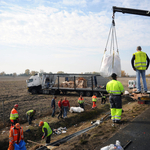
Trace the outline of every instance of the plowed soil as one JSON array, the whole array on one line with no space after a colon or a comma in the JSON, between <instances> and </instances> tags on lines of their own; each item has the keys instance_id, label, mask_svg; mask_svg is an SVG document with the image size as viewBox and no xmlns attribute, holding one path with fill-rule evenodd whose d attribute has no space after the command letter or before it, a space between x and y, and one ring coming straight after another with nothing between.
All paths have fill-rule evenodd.
<instances>
[{"instance_id":1,"label":"plowed soil","mask_svg":"<svg viewBox=\"0 0 150 150\"><path fill-rule=\"evenodd\" d=\"M101 105L101 98L98 98L97 103L97 110L91 110L92 104L91 97L84 97L85 101L85 112L80 114L74 113L68 113L68 118L65 120L58 120L57 117L52 118L51 115L52 111L51 106L51 99L54 97L51 95L32 95L27 92L26 82L25 80L29 77L13 77L15 78L7 77L0 77L0 113L3 113L2 101L4 101L4 119L2 115L0 117L0 127L1 131L0 142L0 149L6 150L8 146L8 142L9 136L8 138L10 124L9 119L10 112L13 107L13 105L17 103L19 106L18 110L20 122L24 129L25 141L28 139L35 141L39 143L44 143L46 142L40 139L42 135L41 129L37 125L40 120L46 121L50 123L52 128L57 128L61 126L63 127L67 127L68 129L66 134L56 135L52 135L52 142L57 140L67 135L69 135L75 132L90 126L90 122L95 119L103 117L105 112L109 111L109 104L108 99L106 105ZM73 149L87 149L91 150L105 141L119 129L116 126L115 128L111 126L111 120L108 120L101 125L87 132L87 133L77 137L70 141L57 147L57 149L64 149L68 150ZM124 123L123 125L119 125L119 128L123 128L129 122L148 107L148 105L140 105L128 96L123 96L124 108L125 112L122 116ZM66 97L70 102L70 106L78 106L77 100L79 96L74 93L70 94L64 96L60 95L57 96L56 103L57 105L58 99ZM25 114L29 109L36 109L36 115L34 120L32 126L28 126ZM126 90L128 90L127 86L129 78L120 78L117 80L120 80L124 86ZM31 144L27 142L27 149L34 149L35 144ZM59 110L56 106L56 117ZM29 128L31 132L26 132ZM147 82L150 83L149 79L148 77ZM5 127L3 126L5 121Z\"/></svg>"}]
</instances>

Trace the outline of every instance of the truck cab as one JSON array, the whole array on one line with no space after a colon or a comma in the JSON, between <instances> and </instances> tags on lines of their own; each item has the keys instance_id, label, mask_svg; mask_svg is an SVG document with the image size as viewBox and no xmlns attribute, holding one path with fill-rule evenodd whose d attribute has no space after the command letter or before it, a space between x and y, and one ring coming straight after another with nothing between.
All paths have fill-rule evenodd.
<instances>
[{"instance_id":1,"label":"truck cab","mask_svg":"<svg viewBox=\"0 0 150 150\"><path fill-rule=\"evenodd\" d=\"M42 81L40 76L38 75L40 74L34 74L36 75L32 76L27 80L26 81L28 89L28 92L31 92L33 94L37 94L38 92L41 88L41 81Z\"/></svg>"}]
</instances>

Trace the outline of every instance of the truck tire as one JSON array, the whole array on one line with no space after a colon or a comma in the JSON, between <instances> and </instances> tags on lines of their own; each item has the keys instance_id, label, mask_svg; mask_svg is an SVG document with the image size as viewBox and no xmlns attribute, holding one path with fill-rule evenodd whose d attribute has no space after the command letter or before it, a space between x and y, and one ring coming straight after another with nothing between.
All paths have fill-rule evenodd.
<instances>
[{"instance_id":1,"label":"truck tire","mask_svg":"<svg viewBox=\"0 0 150 150\"><path fill-rule=\"evenodd\" d=\"M56 91L55 93L55 90L51 90L50 93L51 95L55 95Z\"/></svg>"},{"instance_id":2,"label":"truck tire","mask_svg":"<svg viewBox=\"0 0 150 150\"><path fill-rule=\"evenodd\" d=\"M87 91L86 94L87 97L90 97L91 96L91 92L89 91Z\"/></svg>"},{"instance_id":3,"label":"truck tire","mask_svg":"<svg viewBox=\"0 0 150 150\"><path fill-rule=\"evenodd\" d=\"M37 94L37 90L36 89L32 89L31 93L33 94Z\"/></svg>"},{"instance_id":4,"label":"truck tire","mask_svg":"<svg viewBox=\"0 0 150 150\"><path fill-rule=\"evenodd\" d=\"M93 96L94 94L97 98L99 95L99 93L97 92L93 92Z\"/></svg>"},{"instance_id":5,"label":"truck tire","mask_svg":"<svg viewBox=\"0 0 150 150\"><path fill-rule=\"evenodd\" d=\"M79 91L79 97L80 95L84 96L84 91Z\"/></svg>"}]
</instances>

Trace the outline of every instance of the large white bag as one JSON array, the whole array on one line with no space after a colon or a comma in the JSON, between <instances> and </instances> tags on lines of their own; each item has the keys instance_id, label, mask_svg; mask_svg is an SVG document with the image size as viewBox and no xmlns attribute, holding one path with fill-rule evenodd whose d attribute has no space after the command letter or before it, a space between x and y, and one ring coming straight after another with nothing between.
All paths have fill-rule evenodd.
<instances>
[{"instance_id":1,"label":"large white bag","mask_svg":"<svg viewBox=\"0 0 150 150\"><path fill-rule=\"evenodd\" d=\"M112 73L116 73L118 75L116 76L121 76L121 63L119 55L117 52L115 53L116 52L112 52L114 53L109 55L104 53L104 54L100 70L100 75L102 75L104 77L110 77Z\"/></svg>"},{"instance_id":2,"label":"large white bag","mask_svg":"<svg viewBox=\"0 0 150 150\"><path fill-rule=\"evenodd\" d=\"M76 112L80 113L84 111L84 109L80 107L70 107L70 111L71 113Z\"/></svg>"}]
</instances>

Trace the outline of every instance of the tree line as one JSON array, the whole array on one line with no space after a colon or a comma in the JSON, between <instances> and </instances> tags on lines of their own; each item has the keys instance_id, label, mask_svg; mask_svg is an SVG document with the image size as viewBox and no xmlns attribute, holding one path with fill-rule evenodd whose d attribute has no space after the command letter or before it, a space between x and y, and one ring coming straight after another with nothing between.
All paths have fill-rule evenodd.
<instances>
[{"instance_id":1,"label":"tree line","mask_svg":"<svg viewBox=\"0 0 150 150\"><path fill-rule=\"evenodd\" d=\"M15 73L6 74L4 71L0 73L0 76L14 76L12 77L19 76L31 76L39 73L41 75L47 72L44 72L44 70L40 70L39 72L37 71L30 71L30 69L26 69L24 73L18 74L14 72ZM93 71L95 72L84 72L86 73L81 72L81 74L92 74L99 75L100 73L101 72L97 72ZM121 77L129 77L129 75L123 70L121 70ZM57 74L68 74L63 71L58 71ZM52 72L49 72L49 74L52 74ZM150 76L150 74L146 75L149 76Z\"/></svg>"}]
</instances>

